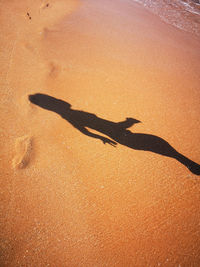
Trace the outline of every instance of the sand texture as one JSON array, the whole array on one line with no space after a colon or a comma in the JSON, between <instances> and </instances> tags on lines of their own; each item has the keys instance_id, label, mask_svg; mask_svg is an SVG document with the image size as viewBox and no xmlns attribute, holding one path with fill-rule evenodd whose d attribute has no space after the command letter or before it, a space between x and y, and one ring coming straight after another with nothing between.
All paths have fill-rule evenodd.
<instances>
[{"instance_id":1,"label":"sand texture","mask_svg":"<svg viewBox=\"0 0 200 267\"><path fill-rule=\"evenodd\" d=\"M21 266L50 266L55 267L92 266L126 266L145 267L149 266L198 267L200 262L200 119L200 42L199 37L176 28L162 21L142 7L127 0L79 0L0 1L1 17L0 60L1 158L0 174L1 178L1 247L0 266L16 267Z\"/></svg>"}]
</instances>

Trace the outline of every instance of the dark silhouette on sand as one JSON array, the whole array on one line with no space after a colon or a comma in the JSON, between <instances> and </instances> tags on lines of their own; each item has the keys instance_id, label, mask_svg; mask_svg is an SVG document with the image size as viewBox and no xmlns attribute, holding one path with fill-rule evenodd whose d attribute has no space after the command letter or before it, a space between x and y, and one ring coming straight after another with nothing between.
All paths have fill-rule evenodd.
<instances>
[{"instance_id":1,"label":"dark silhouette on sand","mask_svg":"<svg viewBox=\"0 0 200 267\"><path fill-rule=\"evenodd\" d=\"M164 156L170 157L175 159L187 167L193 174L200 175L200 165L192 161L178 152L166 141L160 137L149 134L137 133L133 133L126 129L137 123L141 122L132 118L126 118L126 120L121 122L114 122L102 119L98 117L94 114L72 109L70 104L62 100L43 94L39 94L30 95L29 98L30 102L35 104L43 108L54 112L60 115L64 119L66 120L82 133L90 137L96 138L101 140L105 145L107 143L114 146L118 143L125 146L138 150L150 151ZM103 134L108 136L109 138L93 133L87 130L86 127L97 131Z\"/></svg>"}]
</instances>

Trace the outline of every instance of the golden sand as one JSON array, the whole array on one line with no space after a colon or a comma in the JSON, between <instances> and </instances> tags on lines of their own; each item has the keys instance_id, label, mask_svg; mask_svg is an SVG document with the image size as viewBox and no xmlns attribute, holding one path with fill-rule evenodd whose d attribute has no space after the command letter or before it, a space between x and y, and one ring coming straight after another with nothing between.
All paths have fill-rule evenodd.
<instances>
[{"instance_id":1,"label":"golden sand","mask_svg":"<svg viewBox=\"0 0 200 267\"><path fill-rule=\"evenodd\" d=\"M56 113L29 102L28 96L38 93L48 95L71 104L73 110L88 112L111 122L119 122L128 117L141 121L130 128L131 132L157 136L169 143L174 149L194 162L200 163L200 151L199 147L200 135L200 95L199 88L200 50L199 39L193 35L179 30L162 22L155 16L130 1L112 0L57 1L26 0L18 1L0 1L1 42L0 40L1 62L0 66L1 74L1 194L1 266L173 266L199 266L200 258L200 177L194 174L185 166L173 158L148 151L138 150L119 144L115 147L85 135ZM100 133L92 129L95 134Z\"/></svg>"}]
</instances>

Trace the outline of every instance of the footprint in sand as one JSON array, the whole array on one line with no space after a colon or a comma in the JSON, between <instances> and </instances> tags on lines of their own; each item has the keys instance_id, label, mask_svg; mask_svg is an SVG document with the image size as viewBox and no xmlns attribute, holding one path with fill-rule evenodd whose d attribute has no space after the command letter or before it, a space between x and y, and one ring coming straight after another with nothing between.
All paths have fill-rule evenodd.
<instances>
[{"instance_id":1,"label":"footprint in sand","mask_svg":"<svg viewBox=\"0 0 200 267\"><path fill-rule=\"evenodd\" d=\"M12 162L13 168L21 169L26 167L29 164L32 150L32 137L28 136L24 136L17 138L15 142L15 155Z\"/></svg>"},{"instance_id":2,"label":"footprint in sand","mask_svg":"<svg viewBox=\"0 0 200 267\"><path fill-rule=\"evenodd\" d=\"M53 79L57 78L57 77L59 74L61 70L60 66L52 62L49 64L49 77Z\"/></svg>"},{"instance_id":3,"label":"footprint in sand","mask_svg":"<svg viewBox=\"0 0 200 267\"><path fill-rule=\"evenodd\" d=\"M51 5L48 3L44 3L40 6L40 10L43 9L47 8Z\"/></svg>"},{"instance_id":4,"label":"footprint in sand","mask_svg":"<svg viewBox=\"0 0 200 267\"><path fill-rule=\"evenodd\" d=\"M29 13L27 11L27 15L30 20L31 20L31 17Z\"/></svg>"}]
</instances>

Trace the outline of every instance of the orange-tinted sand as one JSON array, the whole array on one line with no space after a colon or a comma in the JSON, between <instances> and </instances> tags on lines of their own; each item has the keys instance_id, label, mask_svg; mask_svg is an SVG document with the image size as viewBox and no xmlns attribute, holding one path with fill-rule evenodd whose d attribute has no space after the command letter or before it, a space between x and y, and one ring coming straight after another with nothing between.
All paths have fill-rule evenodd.
<instances>
[{"instance_id":1,"label":"orange-tinted sand","mask_svg":"<svg viewBox=\"0 0 200 267\"><path fill-rule=\"evenodd\" d=\"M1 266L134 266L200 266L200 176L195 175L175 159L147 151L134 150L119 144L115 147L84 135L56 113L41 108L29 102L28 95L38 93L46 94L70 103L74 109L92 113L103 119L118 122L130 117L142 121L130 128L131 132L156 135L169 142L177 151L195 162L200 163L200 75L200 40L196 37L175 28L162 22L158 18L132 2L119 0L49 1L14 0L0 2L1 14L0 18L1 30L0 48L1 90L1 204Z\"/></svg>"}]
</instances>

